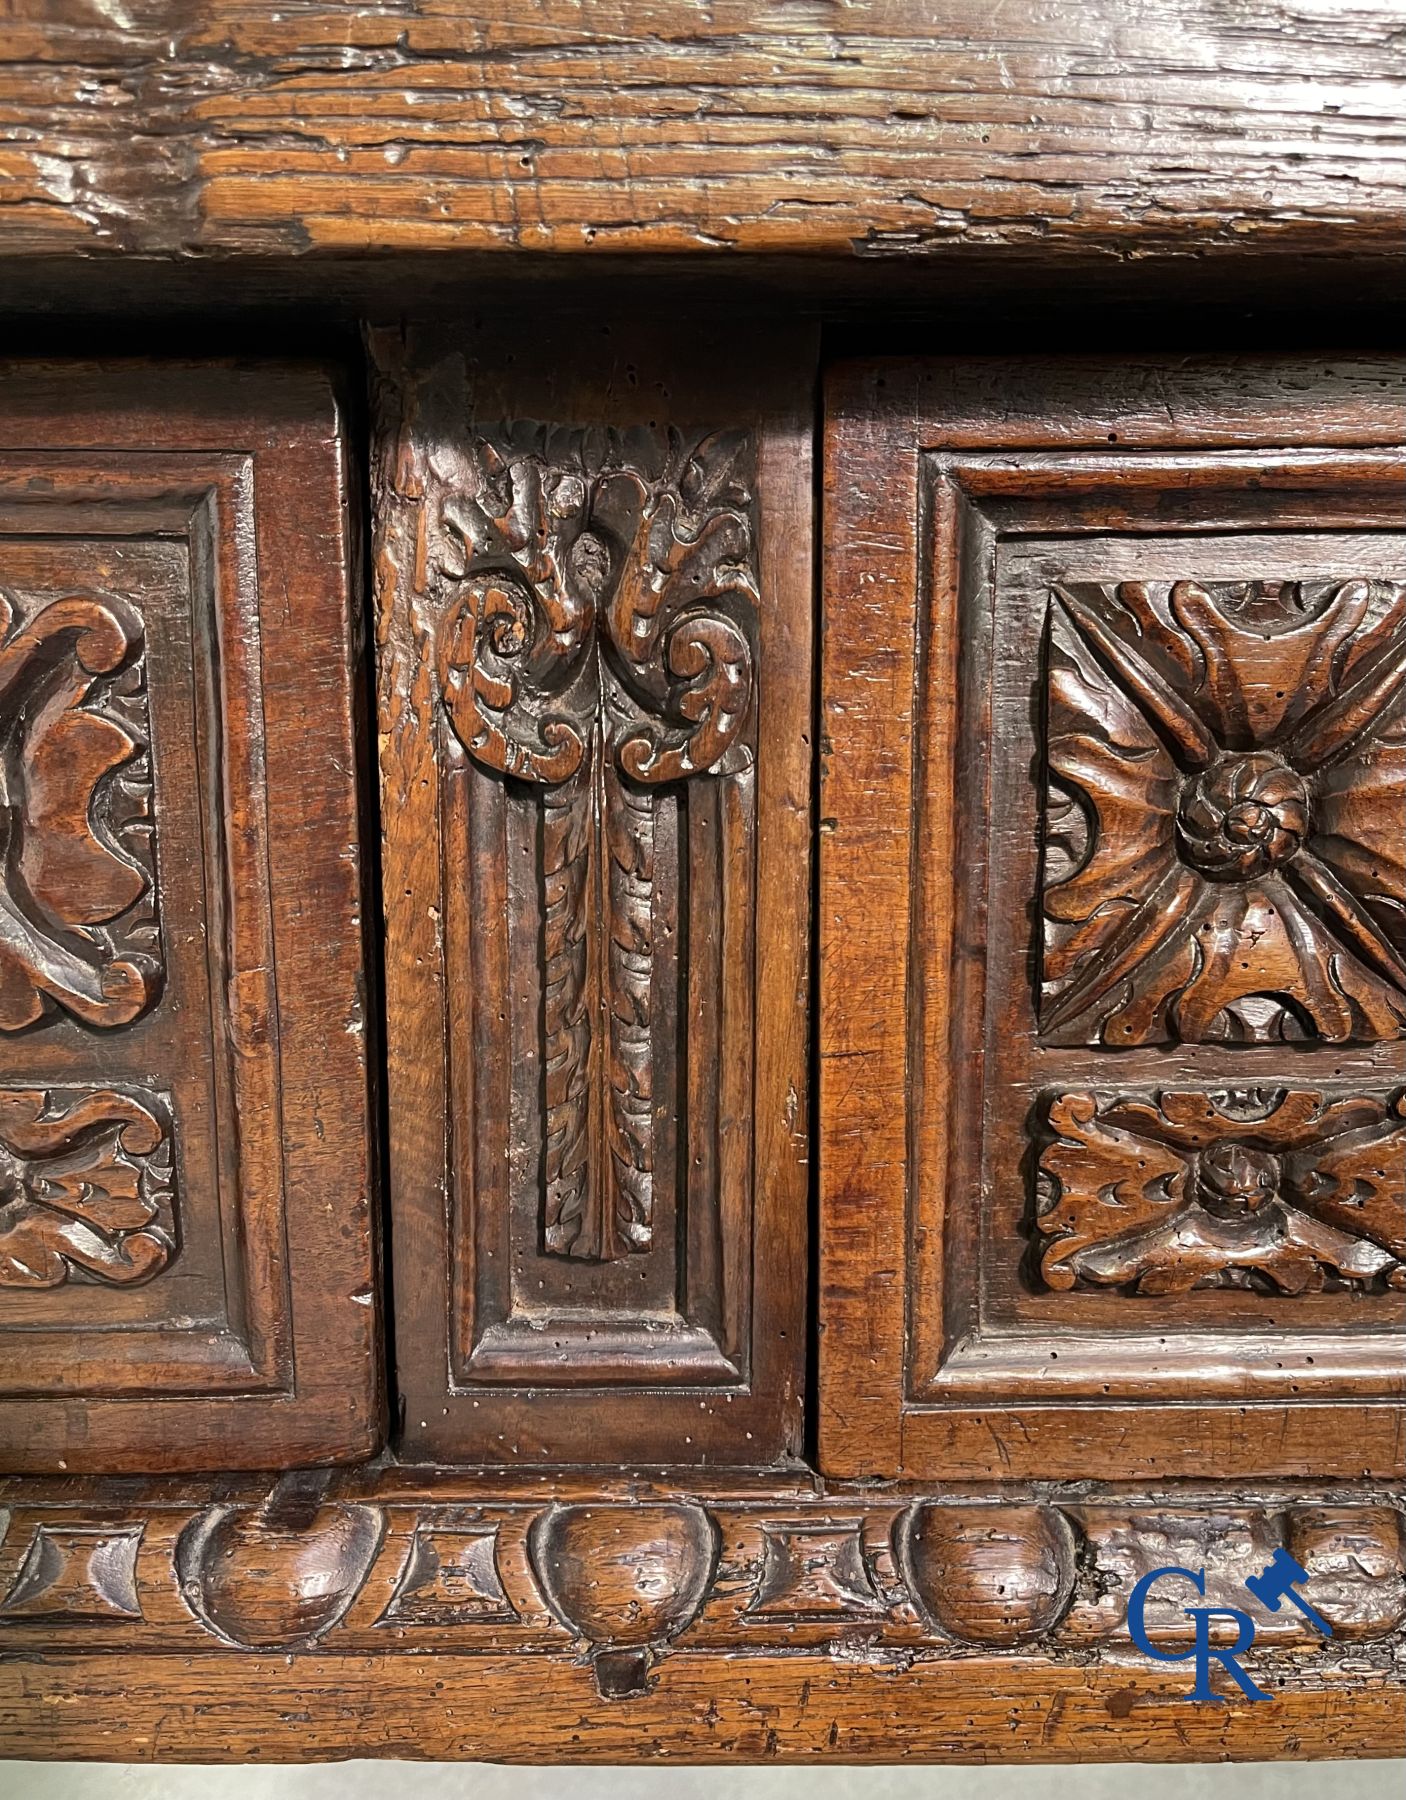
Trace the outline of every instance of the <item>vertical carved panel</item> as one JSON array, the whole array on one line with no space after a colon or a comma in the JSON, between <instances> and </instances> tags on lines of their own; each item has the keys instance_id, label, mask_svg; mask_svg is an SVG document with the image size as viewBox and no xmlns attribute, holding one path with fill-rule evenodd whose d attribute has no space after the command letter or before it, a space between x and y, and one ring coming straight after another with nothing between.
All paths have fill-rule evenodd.
<instances>
[{"instance_id":1,"label":"vertical carved panel","mask_svg":"<svg viewBox=\"0 0 1406 1800\"><path fill-rule=\"evenodd\" d=\"M339 405L326 372L125 364L107 369L75 364L0 369L0 1467L29 1472L282 1466L356 1457L377 1440L377 1295L372 1281L359 803L345 472Z\"/></svg>"},{"instance_id":2,"label":"vertical carved panel","mask_svg":"<svg viewBox=\"0 0 1406 1800\"><path fill-rule=\"evenodd\" d=\"M577 332L519 344L509 329L465 326L377 338L379 665L394 1222L407 1451L495 1460L754 1459L792 1441L799 1413L801 1245L810 650L805 376L785 345L739 369L652 326L594 365Z\"/></svg>"},{"instance_id":3,"label":"vertical carved panel","mask_svg":"<svg viewBox=\"0 0 1406 1800\"><path fill-rule=\"evenodd\" d=\"M77 592L26 606L0 590L0 781L3 785L3 877L0 881L0 1031L17 1031L60 1009L89 1026L112 1027L129 1023L150 1005L161 984L150 829L151 787L144 682L144 633L140 617L120 599Z\"/></svg>"},{"instance_id":4,"label":"vertical carved panel","mask_svg":"<svg viewBox=\"0 0 1406 1800\"><path fill-rule=\"evenodd\" d=\"M447 498L435 551L454 588L440 628L440 691L459 740L476 763L541 791L539 884L543 975L544 1156L541 1231L549 1253L605 1262L651 1247L654 1220L656 1063L652 1031L656 790L749 767L756 585L749 446L744 435L570 433L541 430L524 438L477 439L468 488Z\"/></svg>"}]
</instances>

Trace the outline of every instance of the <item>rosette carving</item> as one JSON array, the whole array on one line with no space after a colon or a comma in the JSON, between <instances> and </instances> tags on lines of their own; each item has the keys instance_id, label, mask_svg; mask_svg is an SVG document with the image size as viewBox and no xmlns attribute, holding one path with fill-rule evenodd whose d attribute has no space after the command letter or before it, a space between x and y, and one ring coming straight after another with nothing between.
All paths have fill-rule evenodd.
<instances>
[{"instance_id":1,"label":"rosette carving","mask_svg":"<svg viewBox=\"0 0 1406 1800\"><path fill-rule=\"evenodd\" d=\"M1294 1295L1330 1287L1367 1292L1406 1288L1406 1095L1332 1097L1316 1091L1242 1089L1216 1093L1166 1092L1149 1099L1070 1091L1048 1103L1049 1134L1039 1161L1040 1274L1051 1289L1119 1289L1144 1295L1185 1294L1195 1289L1235 1287Z\"/></svg>"},{"instance_id":2,"label":"rosette carving","mask_svg":"<svg viewBox=\"0 0 1406 1800\"><path fill-rule=\"evenodd\" d=\"M1073 584L1057 590L1051 603L1047 695L1048 736L1041 1031L1048 1041L1126 1046L1160 1042L1378 1041L1406 1034L1406 583L1359 579L1335 584Z\"/></svg>"},{"instance_id":3,"label":"rosette carving","mask_svg":"<svg viewBox=\"0 0 1406 1800\"><path fill-rule=\"evenodd\" d=\"M653 1234L656 1110L652 1036L657 922L656 796L662 788L701 777L734 775L750 766L757 584L749 438L734 432L687 440L675 432L562 432L532 427L477 439L464 482L444 501L438 670L442 703L459 743L476 764L539 793L544 1095L542 1242L547 1252L603 1262L650 1248Z\"/></svg>"}]
</instances>

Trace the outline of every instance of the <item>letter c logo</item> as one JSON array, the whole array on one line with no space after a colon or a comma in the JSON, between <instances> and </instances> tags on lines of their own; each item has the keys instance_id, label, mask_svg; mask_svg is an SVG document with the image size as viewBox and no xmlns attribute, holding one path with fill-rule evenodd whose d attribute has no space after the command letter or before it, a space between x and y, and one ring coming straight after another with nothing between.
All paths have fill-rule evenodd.
<instances>
[{"instance_id":1,"label":"letter c logo","mask_svg":"<svg viewBox=\"0 0 1406 1800\"><path fill-rule=\"evenodd\" d=\"M1129 1631L1135 1645L1145 1655L1154 1660L1169 1663L1184 1661L1197 1654L1194 1647L1182 1652L1169 1652L1155 1648L1146 1631L1145 1608L1149 1592L1156 1582L1167 1576L1181 1576L1191 1582L1199 1596L1205 1597L1205 1571L1191 1571L1178 1565L1169 1565L1152 1570L1139 1579L1130 1596L1127 1609Z\"/></svg>"}]
</instances>

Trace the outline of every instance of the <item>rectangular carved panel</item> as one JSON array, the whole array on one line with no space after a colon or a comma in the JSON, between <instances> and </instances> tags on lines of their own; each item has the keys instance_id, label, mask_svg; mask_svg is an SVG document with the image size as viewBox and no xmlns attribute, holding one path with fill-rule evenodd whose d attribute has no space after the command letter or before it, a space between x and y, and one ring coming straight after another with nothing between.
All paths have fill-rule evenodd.
<instances>
[{"instance_id":1,"label":"rectangular carved panel","mask_svg":"<svg viewBox=\"0 0 1406 1800\"><path fill-rule=\"evenodd\" d=\"M325 375L301 370L58 367L6 370L0 413L0 1169L0 1457L20 1469L232 1468L355 1457L375 1444L378 1412L350 606L345 473L337 404Z\"/></svg>"},{"instance_id":2,"label":"rectangular carved panel","mask_svg":"<svg viewBox=\"0 0 1406 1800\"><path fill-rule=\"evenodd\" d=\"M399 1368L409 1449L492 1460L754 1460L794 1445L798 1428L803 1161L807 627L804 421L800 378L726 370L708 384L683 379L694 360L658 333L631 335L630 379L617 388L576 341L553 352L583 370L564 393L523 365L554 369L547 348L465 330L377 340L381 722Z\"/></svg>"},{"instance_id":3,"label":"rectangular carved panel","mask_svg":"<svg viewBox=\"0 0 1406 1800\"><path fill-rule=\"evenodd\" d=\"M122 1286L146 1281L166 1268L178 1249L177 1202L173 1191L169 1101L149 1091L0 1089L0 1154L5 1160L5 1194L0 1206L0 1288L54 1288L75 1279Z\"/></svg>"},{"instance_id":4,"label":"rectangular carved panel","mask_svg":"<svg viewBox=\"0 0 1406 1800\"><path fill-rule=\"evenodd\" d=\"M1388 1098L1331 1097L1320 1091L1261 1089L1160 1093L1147 1098L1079 1092L1051 1096L1046 1114L1050 1138L1039 1155L1039 1278L1049 1289L1118 1288L1142 1295L1173 1295L1222 1286L1293 1296L1341 1286L1363 1295L1406 1284L1406 1091Z\"/></svg>"},{"instance_id":5,"label":"rectangular carved panel","mask_svg":"<svg viewBox=\"0 0 1406 1800\"><path fill-rule=\"evenodd\" d=\"M1406 1311L1406 535L1399 530L1401 367L1391 363L1060 366L939 362L847 370L836 377L829 448L828 765L822 1066L824 1269L821 1397L829 1471L1016 1475L1390 1472L1402 1462L1400 1331ZM886 980L865 1018L847 1015L856 982L883 957ZM901 952L876 944L871 916L905 920ZM879 638L914 650L876 671ZM900 1265L898 1298L871 1273ZM885 769L882 807L867 777Z\"/></svg>"}]
</instances>

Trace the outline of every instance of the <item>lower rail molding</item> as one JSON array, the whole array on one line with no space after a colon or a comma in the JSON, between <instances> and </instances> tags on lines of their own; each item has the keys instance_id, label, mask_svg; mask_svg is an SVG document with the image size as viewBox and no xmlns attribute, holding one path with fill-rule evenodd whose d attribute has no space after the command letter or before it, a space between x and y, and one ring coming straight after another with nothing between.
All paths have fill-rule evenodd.
<instances>
[{"instance_id":1,"label":"lower rail molding","mask_svg":"<svg viewBox=\"0 0 1406 1800\"><path fill-rule=\"evenodd\" d=\"M1406 1526L1397 1494L1374 1488L1223 1490L1201 1483L1134 1493L1084 1485L1034 1490L880 1491L772 1477L702 1480L495 1476L391 1468L216 1481L14 1481L0 1485L0 1752L17 1756L298 1760L363 1754L498 1759L833 1759L1032 1760L1385 1755L1406 1753ZM1269 1702L1250 1701L1221 1663L1209 1664L1213 1701L1191 1699L1197 1622L1187 1605L1242 1611L1256 1628L1242 1663ZM1248 1585L1283 1551L1304 1577L1273 1609ZM1143 1648L1129 1630L1129 1601L1141 1578L1171 1567L1197 1574L1153 1581L1138 1608ZM1218 1644L1234 1646L1238 1621L1220 1615L1209 1624Z\"/></svg>"}]
</instances>

